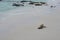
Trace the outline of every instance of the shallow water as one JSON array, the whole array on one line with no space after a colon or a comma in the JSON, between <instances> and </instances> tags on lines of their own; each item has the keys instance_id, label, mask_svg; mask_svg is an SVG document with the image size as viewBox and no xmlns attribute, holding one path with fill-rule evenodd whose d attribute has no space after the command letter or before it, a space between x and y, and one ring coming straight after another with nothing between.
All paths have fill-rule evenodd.
<instances>
[{"instance_id":1,"label":"shallow water","mask_svg":"<svg viewBox=\"0 0 60 40\"><path fill-rule=\"evenodd\" d=\"M12 6L13 3L18 1L22 1L20 0L4 0L0 2L0 12L4 12L10 10L17 8L19 7ZM53 2L53 0L32 0L30 1L42 2L49 2L47 3L55 5L56 4L56 0ZM30 0L26 0L28 1Z\"/></svg>"},{"instance_id":2,"label":"shallow water","mask_svg":"<svg viewBox=\"0 0 60 40\"><path fill-rule=\"evenodd\" d=\"M18 1L22 1L20 0L4 0L0 2L0 12L8 11L9 10L17 8L11 5L14 3L11 1L16 1L14 2ZM31 0L34 1L47 1L45 0Z\"/></svg>"},{"instance_id":3,"label":"shallow water","mask_svg":"<svg viewBox=\"0 0 60 40\"><path fill-rule=\"evenodd\" d=\"M13 7L12 4L13 3L7 2L0 2L0 12L8 11L8 10L16 8L17 7Z\"/></svg>"},{"instance_id":4,"label":"shallow water","mask_svg":"<svg viewBox=\"0 0 60 40\"><path fill-rule=\"evenodd\" d=\"M27 6L27 8L30 7L34 7L32 6L26 5L23 7L16 7L11 5L15 2L11 2L13 1L17 2L15 1L22 1L20 0L4 0L0 2L0 18L7 16L8 14L5 13L12 10L14 10L20 8L21 9L25 8L25 10ZM47 2L49 0L31 0L34 1L42 1ZM48 11L54 10L49 8L48 7ZM50 0L49 1L50 3Z\"/></svg>"}]
</instances>

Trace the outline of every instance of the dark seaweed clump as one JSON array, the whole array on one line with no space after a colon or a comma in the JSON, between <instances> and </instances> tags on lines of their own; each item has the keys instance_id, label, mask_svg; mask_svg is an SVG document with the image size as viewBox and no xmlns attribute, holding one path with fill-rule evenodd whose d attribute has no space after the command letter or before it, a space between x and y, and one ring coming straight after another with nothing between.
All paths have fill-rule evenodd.
<instances>
[{"instance_id":1,"label":"dark seaweed clump","mask_svg":"<svg viewBox=\"0 0 60 40\"><path fill-rule=\"evenodd\" d=\"M45 24L41 24L39 28L38 26L38 29L42 29L47 27L43 25Z\"/></svg>"}]
</instances>

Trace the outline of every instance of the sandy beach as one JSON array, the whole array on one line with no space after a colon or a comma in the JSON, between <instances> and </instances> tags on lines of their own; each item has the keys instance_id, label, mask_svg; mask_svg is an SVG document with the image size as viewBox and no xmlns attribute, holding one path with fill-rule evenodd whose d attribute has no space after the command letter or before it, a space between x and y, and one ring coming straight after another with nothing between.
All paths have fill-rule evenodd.
<instances>
[{"instance_id":1,"label":"sandy beach","mask_svg":"<svg viewBox=\"0 0 60 40\"><path fill-rule=\"evenodd\" d=\"M6 12L6 14L3 14L5 15L1 18L0 23L0 40L60 40L60 5L56 6L55 8L51 8L48 6L44 6L40 7L36 6L38 7L33 6L29 7L19 8ZM40 29L36 29L42 24L43 24L47 27L43 29L38 30Z\"/></svg>"}]
</instances>

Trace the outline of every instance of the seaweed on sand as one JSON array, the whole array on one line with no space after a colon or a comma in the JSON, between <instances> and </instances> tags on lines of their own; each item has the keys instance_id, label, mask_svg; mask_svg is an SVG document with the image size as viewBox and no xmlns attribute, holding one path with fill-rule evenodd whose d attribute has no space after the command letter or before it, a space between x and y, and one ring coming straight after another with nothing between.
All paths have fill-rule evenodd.
<instances>
[{"instance_id":1,"label":"seaweed on sand","mask_svg":"<svg viewBox=\"0 0 60 40\"><path fill-rule=\"evenodd\" d=\"M43 25L45 24L41 24L39 28L38 26L38 29L42 29L47 27Z\"/></svg>"}]
</instances>

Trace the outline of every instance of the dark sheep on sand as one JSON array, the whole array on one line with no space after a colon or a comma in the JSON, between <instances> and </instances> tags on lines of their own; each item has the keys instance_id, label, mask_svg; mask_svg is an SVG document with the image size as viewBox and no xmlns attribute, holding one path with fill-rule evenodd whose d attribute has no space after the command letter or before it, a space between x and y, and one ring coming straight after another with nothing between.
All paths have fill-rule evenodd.
<instances>
[{"instance_id":1,"label":"dark sheep on sand","mask_svg":"<svg viewBox=\"0 0 60 40\"><path fill-rule=\"evenodd\" d=\"M42 29L47 27L43 25L45 24L41 24L39 28L38 26L38 29Z\"/></svg>"}]
</instances>

